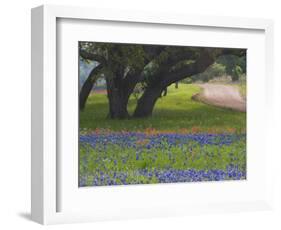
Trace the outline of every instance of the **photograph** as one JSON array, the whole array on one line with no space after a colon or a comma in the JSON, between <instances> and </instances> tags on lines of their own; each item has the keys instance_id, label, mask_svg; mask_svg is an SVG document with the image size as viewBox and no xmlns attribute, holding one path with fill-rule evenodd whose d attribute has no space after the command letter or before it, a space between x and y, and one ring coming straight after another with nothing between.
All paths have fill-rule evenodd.
<instances>
[{"instance_id":1,"label":"photograph","mask_svg":"<svg viewBox=\"0 0 281 230\"><path fill-rule=\"evenodd\" d=\"M247 131L246 127L247 75L247 49L228 47L208 47L153 44L133 44L86 41L77 42L78 67L77 80L79 84L78 106L79 118L79 152L78 187L174 183L205 182L247 180Z\"/></svg>"}]
</instances>

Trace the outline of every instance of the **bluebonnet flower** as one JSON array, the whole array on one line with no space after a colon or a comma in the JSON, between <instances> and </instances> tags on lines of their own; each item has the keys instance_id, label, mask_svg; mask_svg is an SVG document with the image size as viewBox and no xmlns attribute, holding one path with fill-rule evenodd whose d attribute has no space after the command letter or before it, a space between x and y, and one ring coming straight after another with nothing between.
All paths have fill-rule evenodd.
<instances>
[{"instance_id":1,"label":"bluebonnet flower","mask_svg":"<svg viewBox=\"0 0 281 230\"><path fill-rule=\"evenodd\" d=\"M186 182L209 181L240 180L246 178L246 171L245 167L240 167L234 162L239 162L237 157L231 150L228 154L231 163L224 169L217 168L216 162L211 162L216 155L221 156L220 152L216 153L212 150L201 151L206 146L214 147L229 146L238 141L245 141L246 134L211 134L205 133L187 134L165 133L151 135L151 134L136 132L116 133L108 133L80 135L80 146L85 149L85 154L80 159L80 164L82 164L79 180L79 186L96 186L125 184L148 183L165 183ZM202 157L202 153L204 158L212 163L207 166L213 166L209 169L200 170L187 168L185 170L181 167L188 167L188 163L193 163ZM107 151L113 146L123 149L125 153L120 156L119 161L115 158L116 154L108 155ZM139 161L140 168L136 168L131 172L126 171L127 165L132 163L132 161ZM161 167L157 168L146 168L146 160L150 161L150 164L158 164L160 160ZM111 168L117 171L108 171L107 166L113 164L106 164L111 161L117 167ZM183 154L177 160L174 154L175 148ZM90 149L96 150L96 155L92 157ZM182 163L174 168L176 161ZM120 171L120 164L122 169L122 163L125 171ZM89 165L91 165L93 172L89 171ZM129 149L132 152L125 152ZM242 154L247 154L245 150ZM169 161L164 164L163 161ZM89 178L92 180L89 184Z\"/></svg>"}]
</instances>

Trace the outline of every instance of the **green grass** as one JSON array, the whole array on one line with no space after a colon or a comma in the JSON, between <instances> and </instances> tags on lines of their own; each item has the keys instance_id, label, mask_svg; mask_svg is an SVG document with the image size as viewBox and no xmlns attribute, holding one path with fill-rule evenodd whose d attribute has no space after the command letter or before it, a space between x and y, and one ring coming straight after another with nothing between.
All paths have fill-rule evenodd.
<instances>
[{"instance_id":1,"label":"green grass","mask_svg":"<svg viewBox=\"0 0 281 230\"><path fill-rule=\"evenodd\" d=\"M241 84L240 82L238 86L239 90L239 91L242 97L245 98L246 98L246 82L241 82Z\"/></svg>"},{"instance_id":2,"label":"green grass","mask_svg":"<svg viewBox=\"0 0 281 230\"><path fill-rule=\"evenodd\" d=\"M229 145L201 145L195 141L189 141L180 145L169 146L168 142L162 141L161 148L148 149L144 147L141 148L138 146L139 153L136 153L136 148L132 147L124 147L117 144L107 143L106 146L102 143L97 144L94 149L91 145L81 145L80 158L82 163L83 158L87 158L87 173L95 171L109 171L120 172L138 170L143 169L152 170L155 168L159 170L164 170L167 168L181 170L191 169L202 170L213 170L217 169L224 170L231 164L235 164L241 170L245 170L245 136L240 140L236 141ZM81 164L80 172L83 173L84 167L86 165ZM126 163L122 163L122 159L126 159ZM136 161L136 155L139 155L139 159ZM95 163L99 161L99 165Z\"/></svg>"},{"instance_id":3,"label":"green grass","mask_svg":"<svg viewBox=\"0 0 281 230\"><path fill-rule=\"evenodd\" d=\"M167 96L158 99L151 117L139 119L115 120L107 119L108 109L107 95L92 93L87 102L85 110L80 113L80 135L79 174L79 186L119 185L132 184L171 183L178 182L246 179L246 130L246 113L231 110L208 105L192 100L192 96L201 91L198 86L190 84L180 84L177 90L173 85L169 87ZM128 105L128 109L131 115L136 107L136 100L132 95ZM101 132L89 132L98 129L111 129L107 131ZM154 129L161 135L154 135L152 130L146 128ZM133 132L110 132L121 130L131 131ZM225 133L212 135L203 133ZM213 137L212 142L208 139ZM194 133L203 132L200 134Z\"/></svg>"},{"instance_id":4,"label":"green grass","mask_svg":"<svg viewBox=\"0 0 281 230\"><path fill-rule=\"evenodd\" d=\"M229 109L225 109L207 105L200 102L194 101L190 98L201 90L199 87L191 84L180 84L178 89L175 89L174 85L169 87L167 96L158 99L151 117L143 119L113 120L107 118L108 110L108 103L106 95L98 94L91 94L88 99L85 110L80 113L80 128L89 130L93 130L98 128L109 129L116 131L120 130L139 131L149 128L154 128L158 130L168 130L175 131L181 129L191 129L195 127L201 131L216 130L225 131L223 130L234 129L239 132L244 132L246 127L246 113L234 111ZM132 114L136 105L136 99L132 96L129 101L128 108L130 114Z\"/></svg>"},{"instance_id":5,"label":"green grass","mask_svg":"<svg viewBox=\"0 0 281 230\"><path fill-rule=\"evenodd\" d=\"M81 186L103 185L118 184L147 184L160 183L158 173L170 171L183 172L186 170L202 170L208 175L211 170L226 172L231 165L235 165L237 172L246 172L245 137L240 140L236 141L229 145L201 145L195 141L190 141L180 144L169 146L168 142L162 141L161 149L156 147L152 149L129 147L125 148L121 145L109 143L100 143L93 147L88 144L81 145L80 156L80 180ZM175 178L166 173L167 180L173 183ZM177 182L188 180L188 178L183 179L179 177ZM218 179L208 176L207 180L218 180ZM122 181L120 177L123 173L126 179ZM224 176L221 180L233 179ZM198 179L195 175L194 180Z\"/></svg>"}]
</instances>

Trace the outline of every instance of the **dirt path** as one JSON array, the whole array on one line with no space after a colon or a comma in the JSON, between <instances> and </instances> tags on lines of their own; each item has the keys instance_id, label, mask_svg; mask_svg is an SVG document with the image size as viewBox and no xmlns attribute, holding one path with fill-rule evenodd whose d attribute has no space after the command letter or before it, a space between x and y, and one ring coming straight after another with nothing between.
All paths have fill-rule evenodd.
<instances>
[{"instance_id":1,"label":"dirt path","mask_svg":"<svg viewBox=\"0 0 281 230\"><path fill-rule=\"evenodd\" d=\"M198 86L202 88L202 92L197 94L193 96L193 99L200 101L207 104L218 106L218 107L229 108L239 111L245 112L246 110L246 102L242 97L239 92L238 88L234 87L236 86L217 84L210 84L206 83L208 84L198 84Z\"/></svg>"}]
</instances>

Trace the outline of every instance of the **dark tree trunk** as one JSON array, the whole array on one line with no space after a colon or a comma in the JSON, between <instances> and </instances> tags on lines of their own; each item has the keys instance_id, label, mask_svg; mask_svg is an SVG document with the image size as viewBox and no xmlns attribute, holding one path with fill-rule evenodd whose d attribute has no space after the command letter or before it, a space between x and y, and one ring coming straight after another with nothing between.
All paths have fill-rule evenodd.
<instances>
[{"instance_id":1,"label":"dark tree trunk","mask_svg":"<svg viewBox=\"0 0 281 230\"><path fill-rule=\"evenodd\" d=\"M178 82L175 82L175 88L178 89Z\"/></svg>"},{"instance_id":2,"label":"dark tree trunk","mask_svg":"<svg viewBox=\"0 0 281 230\"><path fill-rule=\"evenodd\" d=\"M197 73L203 72L210 65L214 62L214 59L207 54L205 54L206 50L203 50L201 55L198 60L194 63L184 67L174 72L169 72L167 69L168 64L164 66L162 70L155 76L152 78L154 79L150 86L146 88L142 96L139 100L136 108L134 113L134 117L144 117L151 116L155 104L158 98L160 97L163 90L167 89L170 84L176 83L176 89L178 86L178 82L183 79L187 76L191 76Z\"/></svg>"},{"instance_id":3,"label":"dark tree trunk","mask_svg":"<svg viewBox=\"0 0 281 230\"><path fill-rule=\"evenodd\" d=\"M90 78L88 78L83 85L80 92L79 99L79 104L80 110L83 110L85 107L86 102L89 95L93 87L94 83Z\"/></svg>"},{"instance_id":4,"label":"dark tree trunk","mask_svg":"<svg viewBox=\"0 0 281 230\"><path fill-rule=\"evenodd\" d=\"M239 74L238 74L234 71L232 71L231 78L232 82L235 82L239 80Z\"/></svg>"},{"instance_id":5,"label":"dark tree trunk","mask_svg":"<svg viewBox=\"0 0 281 230\"><path fill-rule=\"evenodd\" d=\"M148 87L144 92L140 99L138 101L137 106L134 113L134 117L138 118L151 116L155 104L158 98L160 97L163 90L161 87L157 86L153 87Z\"/></svg>"},{"instance_id":6,"label":"dark tree trunk","mask_svg":"<svg viewBox=\"0 0 281 230\"><path fill-rule=\"evenodd\" d=\"M129 98L130 95L129 90L122 80L111 79L107 79L107 93L109 104L109 112L108 117L112 119L124 119L129 118L129 114L127 110L127 106Z\"/></svg>"},{"instance_id":7,"label":"dark tree trunk","mask_svg":"<svg viewBox=\"0 0 281 230\"><path fill-rule=\"evenodd\" d=\"M108 93L109 105L109 117L112 119L124 119L129 118L129 114L127 110L128 99L129 98L124 95L120 94L120 92L115 91Z\"/></svg>"},{"instance_id":8,"label":"dark tree trunk","mask_svg":"<svg viewBox=\"0 0 281 230\"><path fill-rule=\"evenodd\" d=\"M79 98L79 106L80 110L83 110L85 108L86 102L91 91L95 82L96 82L97 78L97 74L101 71L102 67L100 64L99 66L93 69L89 75L89 76L85 82L84 83L80 91Z\"/></svg>"}]
</instances>

